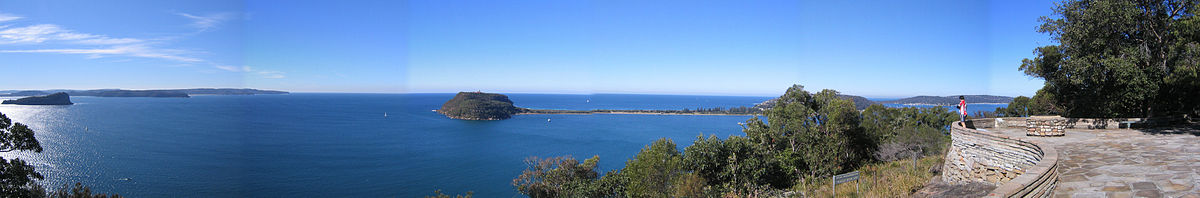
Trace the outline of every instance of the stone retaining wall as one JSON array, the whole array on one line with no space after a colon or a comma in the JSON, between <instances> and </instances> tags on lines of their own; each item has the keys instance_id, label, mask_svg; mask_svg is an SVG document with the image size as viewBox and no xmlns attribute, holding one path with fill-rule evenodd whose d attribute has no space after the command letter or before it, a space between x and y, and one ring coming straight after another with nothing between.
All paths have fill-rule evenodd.
<instances>
[{"instance_id":1,"label":"stone retaining wall","mask_svg":"<svg viewBox=\"0 0 1200 198\"><path fill-rule=\"evenodd\" d=\"M943 170L942 181L953 184L962 184L976 182L988 183L999 186L990 193L988 197L1046 197L1050 196L1058 180L1057 167L1058 162L1057 151L1052 148L1044 148L1031 141L1020 139L1012 138L998 134L962 127L955 123L951 126L952 145L946 156Z\"/></svg>"},{"instance_id":2,"label":"stone retaining wall","mask_svg":"<svg viewBox=\"0 0 1200 198\"><path fill-rule=\"evenodd\" d=\"M1025 117L1004 117L1000 118L996 118L992 119L994 123L993 127L997 128L1012 127L1025 127L1027 123L1026 122L1027 118Z\"/></svg>"},{"instance_id":3,"label":"stone retaining wall","mask_svg":"<svg viewBox=\"0 0 1200 198\"><path fill-rule=\"evenodd\" d=\"M1126 121L1143 121L1139 118L1066 118L1058 116L1035 116L1031 117L1010 117L994 118L995 122L994 127L1016 127L1023 128L1027 125L1026 121L1029 119L1063 119L1067 129L1097 129L1118 128L1119 122Z\"/></svg>"},{"instance_id":4,"label":"stone retaining wall","mask_svg":"<svg viewBox=\"0 0 1200 198\"><path fill-rule=\"evenodd\" d=\"M1027 130L1026 135L1031 136L1061 136L1065 135L1066 123L1066 119L1027 119L1026 123L1028 124L1026 126Z\"/></svg>"}]
</instances>

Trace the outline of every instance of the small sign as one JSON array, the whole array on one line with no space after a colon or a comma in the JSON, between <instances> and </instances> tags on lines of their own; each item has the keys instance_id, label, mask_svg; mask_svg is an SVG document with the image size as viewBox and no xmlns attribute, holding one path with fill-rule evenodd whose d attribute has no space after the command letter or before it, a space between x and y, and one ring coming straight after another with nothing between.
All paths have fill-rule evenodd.
<instances>
[{"instance_id":1,"label":"small sign","mask_svg":"<svg viewBox=\"0 0 1200 198\"><path fill-rule=\"evenodd\" d=\"M839 184L857 180L860 176L858 171L854 171L854 172L847 173L834 176L833 180L835 184Z\"/></svg>"},{"instance_id":2,"label":"small sign","mask_svg":"<svg viewBox=\"0 0 1200 198\"><path fill-rule=\"evenodd\" d=\"M860 175L858 171L854 171L852 172L833 176L832 180L834 184L831 184L832 191L836 196L836 185L839 184L858 180ZM859 193L859 182L856 182L856 193Z\"/></svg>"}]
</instances>

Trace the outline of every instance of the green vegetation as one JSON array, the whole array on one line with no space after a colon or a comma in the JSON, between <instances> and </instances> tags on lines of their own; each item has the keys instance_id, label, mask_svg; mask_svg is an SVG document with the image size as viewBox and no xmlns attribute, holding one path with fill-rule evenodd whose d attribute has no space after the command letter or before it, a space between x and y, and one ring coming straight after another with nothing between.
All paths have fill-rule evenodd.
<instances>
[{"instance_id":1,"label":"green vegetation","mask_svg":"<svg viewBox=\"0 0 1200 198\"><path fill-rule=\"evenodd\" d=\"M1058 114L1060 108L1054 105L1054 103L1051 99L1052 94L1041 90L1032 98L1021 96L1014 98L1014 100L1005 107L999 107L995 110L993 115L987 117L1025 117L1039 115L1047 115Z\"/></svg>"},{"instance_id":2,"label":"green vegetation","mask_svg":"<svg viewBox=\"0 0 1200 198\"><path fill-rule=\"evenodd\" d=\"M50 197L59 198L92 197L101 198L109 196L102 194L92 194L90 189L77 182L72 189L65 185L56 191L48 193L36 180L44 179L43 175L37 172L33 166L20 159L6 160L0 156L0 197ZM26 125L14 122L5 115L0 112L0 152L24 151L39 152L44 151L35 136L35 132ZM115 194L111 197L121 197Z\"/></svg>"},{"instance_id":3,"label":"green vegetation","mask_svg":"<svg viewBox=\"0 0 1200 198\"><path fill-rule=\"evenodd\" d=\"M437 112L454 119L477 120L494 120L507 119L514 115L523 111L523 109L515 107L512 102L507 96L501 94L477 92L459 92L455 97L443 104L443 105Z\"/></svg>"},{"instance_id":4,"label":"green vegetation","mask_svg":"<svg viewBox=\"0 0 1200 198\"><path fill-rule=\"evenodd\" d=\"M861 96L849 95L838 94L839 98L850 100L855 103L855 109L862 110L873 104L880 104L870 100L866 98ZM758 104L753 107L755 109L768 109L774 107L778 101L778 97L774 99L771 99Z\"/></svg>"},{"instance_id":5,"label":"green vegetation","mask_svg":"<svg viewBox=\"0 0 1200 198\"><path fill-rule=\"evenodd\" d=\"M945 135L946 129L951 123L958 120L957 114L949 112L945 107L939 106L928 108L886 108L881 105L873 105L861 113L863 118L860 126L866 133L866 137L871 137L870 142L878 146L873 155L879 161L891 161L938 154L945 149L949 141L949 136Z\"/></svg>"},{"instance_id":6,"label":"green vegetation","mask_svg":"<svg viewBox=\"0 0 1200 198\"><path fill-rule=\"evenodd\" d=\"M1019 70L1030 76L1045 79L1045 85L1033 99L1045 98L1057 107L1057 112L1067 117L1151 117L1171 114L1200 112L1200 20L1195 14L1200 8L1195 0L1145 0L1137 1L1115 0L1069 0L1055 5L1055 18L1041 17L1043 23L1038 31L1049 35L1058 44L1039 47L1035 49L1036 58L1023 60Z\"/></svg>"},{"instance_id":7,"label":"green vegetation","mask_svg":"<svg viewBox=\"0 0 1200 198\"><path fill-rule=\"evenodd\" d=\"M860 172L861 176L859 180L857 193L855 187L855 181L837 185L836 197L907 197L923 187L934 177L938 175L944 160L942 155L933 155L917 159L915 163L910 159L879 163L866 165L855 170ZM808 197L834 197L831 193L830 179L826 177L812 180L800 189L807 189Z\"/></svg>"},{"instance_id":8,"label":"green vegetation","mask_svg":"<svg viewBox=\"0 0 1200 198\"><path fill-rule=\"evenodd\" d=\"M744 136L731 136L725 139L700 136L680 152L670 139L660 139L645 147L621 169L600 176L595 170L599 157L595 156L581 163L571 157L533 158L526 160L529 167L511 183L520 191L531 197L764 197L798 195L820 195L829 182L829 176L855 170L864 170L864 179L873 182L866 194L892 196L910 193L933 175L928 167L941 164L939 157L924 157L915 169L907 170L896 165L924 156L937 156L948 145L947 126L958 117L943 107L927 108L886 108L875 103L862 112L856 111L854 102L839 96L836 91L829 90L813 93L805 91L802 86L795 85L776 101L775 106L762 112L766 120L754 116L743 127Z\"/></svg>"}]
</instances>

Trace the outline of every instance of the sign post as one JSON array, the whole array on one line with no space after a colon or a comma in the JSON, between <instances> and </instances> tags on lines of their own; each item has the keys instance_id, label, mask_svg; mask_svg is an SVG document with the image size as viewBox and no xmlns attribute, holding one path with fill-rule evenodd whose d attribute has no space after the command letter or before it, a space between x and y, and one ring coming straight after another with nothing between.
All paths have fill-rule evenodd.
<instances>
[{"instance_id":1,"label":"sign post","mask_svg":"<svg viewBox=\"0 0 1200 198\"><path fill-rule=\"evenodd\" d=\"M847 173L833 176L832 181L832 183L833 195L836 196L836 185L839 184L854 181L856 182L856 193L860 193L859 190L859 184L858 180L860 176L859 171L854 171Z\"/></svg>"}]
</instances>

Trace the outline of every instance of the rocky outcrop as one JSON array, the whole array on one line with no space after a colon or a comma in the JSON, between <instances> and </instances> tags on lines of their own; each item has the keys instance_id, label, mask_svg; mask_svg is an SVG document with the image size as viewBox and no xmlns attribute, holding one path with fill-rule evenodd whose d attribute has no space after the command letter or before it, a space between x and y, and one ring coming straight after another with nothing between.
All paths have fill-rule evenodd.
<instances>
[{"instance_id":1,"label":"rocky outcrop","mask_svg":"<svg viewBox=\"0 0 1200 198\"><path fill-rule=\"evenodd\" d=\"M59 92L57 93L51 94L43 96L34 96L22 98L14 100L6 100L1 103L3 104L33 105L69 105L73 104L70 100L69 95L64 92Z\"/></svg>"}]
</instances>

